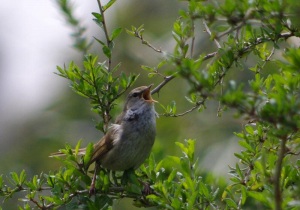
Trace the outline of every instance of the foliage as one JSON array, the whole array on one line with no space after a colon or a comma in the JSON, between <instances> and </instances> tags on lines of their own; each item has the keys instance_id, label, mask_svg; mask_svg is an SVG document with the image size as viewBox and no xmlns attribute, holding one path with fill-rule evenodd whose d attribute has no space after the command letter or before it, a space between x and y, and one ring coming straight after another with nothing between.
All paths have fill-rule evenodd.
<instances>
[{"instance_id":1,"label":"foliage","mask_svg":"<svg viewBox=\"0 0 300 210\"><path fill-rule=\"evenodd\" d=\"M61 151L66 155L64 158L56 157L63 163L64 167L54 173L36 175L31 179L27 180L24 169L20 174L13 172L8 176L11 186L4 185L2 177L0 178L1 195L8 198L21 191L27 193L22 200L25 205L19 209L31 209L29 203L32 202L37 207L41 209L52 209L62 205L69 209L87 208L90 209L107 209L112 205L113 199L125 197L135 198L134 206L159 206L164 209L177 208L189 209L198 208L202 209L212 205L215 209L220 204L215 201L217 196L220 196L219 189L213 176L211 174L204 177L199 176L197 160L195 159L194 150L195 140L187 140L185 144L177 142L184 155L181 157L170 156L169 158L156 163L153 154L149 159L136 173L126 172L111 176L110 172L103 169L100 171L96 186L97 191L95 195L89 195L89 187L91 183L91 177L84 163L88 162L93 148L91 143L88 147L87 153L82 157L78 153L80 146L80 141L76 146L74 152L69 145ZM146 197L143 193L143 188L149 184L144 181L148 181L152 188L152 194ZM224 188L224 182L217 183ZM213 184L217 186L208 186L208 184ZM51 196L46 192L51 191Z\"/></svg>"},{"instance_id":2,"label":"foliage","mask_svg":"<svg viewBox=\"0 0 300 210\"><path fill-rule=\"evenodd\" d=\"M87 55L83 63L84 69L80 69L74 62L71 62L68 68L64 67L65 68L57 67L59 73L57 74L71 81L70 87L78 94L84 97L89 98L91 102L92 110L96 113L101 116L101 120L96 126L100 131L106 132L109 122L112 118L110 113L114 106L114 101L122 95L134 82L137 78L137 75L132 75L126 76L123 72L119 75L114 75L118 69L119 65L117 65L113 70L108 70L104 63L98 63L98 57L94 55Z\"/></svg>"},{"instance_id":3,"label":"foliage","mask_svg":"<svg viewBox=\"0 0 300 210\"><path fill-rule=\"evenodd\" d=\"M300 50L289 46L286 41L292 37L299 37L299 32L295 9L298 4L296 0L259 0L253 1L243 0L239 1L227 0L221 2L189 0L184 2L186 7L179 11L179 17L173 24L172 36L175 43L173 52L168 52L153 45L144 38L144 26L132 26L126 33L137 38L146 46L162 55L162 60L154 67L143 65L143 69L148 72L149 77L162 81L153 89L152 94L157 93L163 88L168 88L169 82L183 80L189 84L189 91L186 97L192 108L177 114L176 102L161 105L164 111L161 115L172 117L177 117L196 111L204 111L208 100L219 100L218 116L228 109L237 109L237 117L245 119L244 130L235 134L240 138L241 152L234 154L239 160L234 167L230 167L231 182L226 183L212 175L201 176L198 169L199 165L194 153L195 140L187 140L185 144L177 143L184 155L181 157L171 156L156 163L153 156L135 173L112 174L102 169L97 178L95 195L90 196L88 191L91 181L89 170L85 164L88 160L92 149L92 145L84 157L78 157L79 142L74 152L69 145L63 152L67 155L62 161L64 167L58 171L39 175L27 180L25 170L19 174L12 172L9 177L12 186L7 185L2 175L0 179L0 195L9 198L19 191L26 191L23 209L30 209L30 203L41 209L47 209L64 205L70 208L87 207L91 209L110 208L114 199L125 197L134 198L136 206L155 206L161 209L248 209L258 208L277 209L300 209L300 172L299 151L300 101L299 97L300 79ZM106 61L99 62L97 55L87 54L81 68L72 61L68 67L58 67L59 75L68 79L74 92L90 99L92 108L101 118L98 128L105 132L111 118L110 113L114 106L115 100L131 87L138 75L117 74L119 65L112 66L114 41L122 31L120 27L108 32L104 14L116 1L112 0L103 6L98 2L100 13L93 13L94 20L104 33L105 40L95 39L101 46ZM199 48L199 21L202 25L215 48L215 52L206 52ZM67 1L59 1L62 9L69 23L77 29L81 27L74 17ZM246 81L236 75L241 71L245 74L250 75L251 79ZM79 50L86 54L89 44L85 44ZM148 183L151 187L147 193L143 192ZM76 43L83 34L74 39Z\"/></svg>"}]
</instances>

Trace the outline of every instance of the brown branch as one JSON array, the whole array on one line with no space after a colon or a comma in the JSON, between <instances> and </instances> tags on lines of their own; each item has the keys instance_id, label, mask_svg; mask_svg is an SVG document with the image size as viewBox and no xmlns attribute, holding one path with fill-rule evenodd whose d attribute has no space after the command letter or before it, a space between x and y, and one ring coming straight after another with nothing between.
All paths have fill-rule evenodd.
<instances>
[{"instance_id":1,"label":"brown branch","mask_svg":"<svg viewBox=\"0 0 300 210\"><path fill-rule=\"evenodd\" d=\"M217 38L218 39L224 36L229 34L234 31L240 29L244 24L244 22L241 22L241 23L236 26L237 27L232 27L230 28L226 31L218 35Z\"/></svg>"},{"instance_id":2,"label":"brown branch","mask_svg":"<svg viewBox=\"0 0 300 210\"><path fill-rule=\"evenodd\" d=\"M193 55L195 42L195 26L193 18L192 20L192 32L193 34L191 42L190 56L192 59Z\"/></svg>"},{"instance_id":3,"label":"brown branch","mask_svg":"<svg viewBox=\"0 0 300 210\"><path fill-rule=\"evenodd\" d=\"M109 47L111 43L111 39L110 41L108 30L106 24L104 13L103 6L102 8L101 1L99 0L97 0L98 5L102 18L103 29L105 36L107 44L107 47ZM111 69L112 60L110 56L108 59L108 71L112 70Z\"/></svg>"},{"instance_id":4,"label":"brown branch","mask_svg":"<svg viewBox=\"0 0 300 210\"><path fill-rule=\"evenodd\" d=\"M206 32L212 37L212 34L210 30L205 21L204 19L203 22ZM216 44L218 49L222 47L221 46L216 37L213 37L213 39L215 43Z\"/></svg>"},{"instance_id":5,"label":"brown branch","mask_svg":"<svg viewBox=\"0 0 300 210\"><path fill-rule=\"evenodd\" d=\"M212 52L214 53L210 53L206 55L202 58L202 62L203 61L207 60L217 55L219 53L217 52Z\"/></svg>"},{"instance_id":6,"label":"brown branch","mask_svg":"<svg viewBox=\"0 0 300 210\"><path fill-rule=\"evenodd\" d=\"M151 93L152 95L159 92L162 87L163 87L169 82L175 78L175 74L177 74L177 72L175 73L174 74L169 76L165 76L163 82L162 82L155 88L151 91ZM215 52L212 52L214 53L210 53L206 55L202 58L202 61L204 61L216 56L219 53Z\"/></svg>"},{"instance_id":7,"label":"brown branch","mask_svg":"<svg viewBox=\"0 0 300 210\"><path fill-rule=\"evenodd\" d=\"M144 39L142 34L137 31L135 32L135 36L141 40L142 42L142 44L144 44L149 47L155 51L159 53L163 53L163 52L162 50L157 48L152 45L147 41Z\"/></svg>"},{"instance_id":8,"label":"brown branch","mask_svg":"<svg viewBox=\"0 0 300 210\"><path fill-rule=\"evenodd\" d=\"M164 82L162 82L155 88L151 91L151 93L152 95L159 92L162 87L164 86L173 79L175 78L175 75L174 74L170 76L166 76L163 81Z\"/></svg>"},{"instance_id":9,"label":"brown branch","mask_svg":"<svg viewBox=\"0 0 300 210\"><path fill-rule=\"evenodd\" d=\"M36 205L39 209L46 209L46 208L38 203L38 201L37 201L32 198L30 198L30 201Z\"/></svg>"}]
</instances>

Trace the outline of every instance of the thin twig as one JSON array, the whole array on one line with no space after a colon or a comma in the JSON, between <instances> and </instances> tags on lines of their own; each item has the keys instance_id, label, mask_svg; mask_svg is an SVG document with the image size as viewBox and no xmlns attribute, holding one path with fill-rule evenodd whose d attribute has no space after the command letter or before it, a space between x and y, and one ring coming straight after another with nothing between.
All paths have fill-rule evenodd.
<instances>
[{"instance_id":1,"label":"thin twig","mask_svg":"<svg viewBox=\"0 0 300 210\"><path fill-rule=\"evenodd\" d=\"M214 53L210 53L206 55L202 58L202 62L203 61L207 60L217 55L219 53L217 52L212 52Z\"/></svg>"},{"instance_id":2,"label":"thin twig","mask_svg":"<svg viewBox=\"0 0 300 210\"><path fill-rule=\"evenodd\" d=\"M110 46L111 42L106 24L104 13L104 11L102 7L101 2L100 0L97 0L98 6L102 17L102 21L103 27L104 32L108 48ZM111 67L112 61L110 56L108 59L108 71L112 70L111 69Z\"/></svg>"},{"instance_id":3,"label":"thin twig","mask_svg":"<svg viewBox=\"0 0 300 210\"><path fill-rule=\"evenodd\" d=\"M162 50L157 48L152 45L147 41L144 39L142 34L137 32L136 31L135 36L141 40L142 42L142 44L144 44L149 47L155 51L159 53L163 53L163 51Z\"/></svg>"},{"instance_id":4,"label":"thin twig","mask_svg":"<svg viewBox=\"0 0 300 210\"><path fill-rule=\"evenodd\" d=\"M221 100L219 100L218 108L217 113L217 117L220 117L221 110L222 110L221 106L222 106ZM222 97L223 95L223 76L220 80L220 84L221 88L220 92L222 93L220 93Z\"/></svg>"},{"instance_id":5,"label":"thin twig","mask_svg":"<svg viewBox=\"0 0 300 210\"><path fill-rule=\"evenodd\" d=\"M218 37L217 35L217 39L218 39L226 35L227 35L232 32L236 30L238 31L243 26L249 21L254 11L253 7L252 9L251 7L250 9L246 11L246 13L244 17L239 24L238 23L236 27L232 27L230 28L226 31L220 34L219 35Z\"/></svg>"},{"instance_id":6,"label":"thin twig","mask_svg":"<svg viewBox=\"0 0 300 210\"><path fill-rule=\"evenodd\" d=\"M274 54L275 50L275 47L273 47L272 50L269 55L264 61L264 62L261 67L260 67L258 72L257 72L258 74L260 70L263 69L267 62L271 60L271 58Z\"/></svg>"},{"instance_id":7,"label":"thin twig","mask_svg":"<svg viewBox=\"0 0 300 210\"><path fill-rule=\"evenodd\" d=\"M193 37L192 35L191 45L190 56L192 59L193 55L195 41L195 28L194 21L192 18L192 29Z\"/></svg>"},{"instance_id":8,"label":"thin twig","mask_svg":"<svg viewBox=\"0 0 300 210\"><path fill-rule=\"evenodd\" d=\"M265 61L270 61L271 57L273 56L275 51L275 47L273 47L271 52L269 56L267 57Z\"/></svg>"},{"instance_id":9,"label":"thin twig","mask_svg":"<svg viewBox=\"0 0 300 210\"><path fill-rule=\"evenodd\" d=\"M204 19L203 22L206 32L212 37L212 34L210 30L205 21ZM215 43L216 44L218 49L222 47L221 46L216 37L213 37L213 39Z\"/></svg>"},{"instance_id":10,"label":"thin twig","mask_svg":"<svg viewBox=\"0 0 300 210\"><path fill-rule=\"evenodd\" d=\"M183 116L193 111L198 108L202 105L204 105L204 104L206 100L206 98L202 99L204 100L199 101L194 105L196 106L194 106L188 110L179 114L172 114L174 115L168 114L161 114L164 116L174 117L178 117Z\"/></svg>"},{"instance_id":11,"label":"thin twig","mask_svg":"<svg viewBox=\"0 0 300 210\"><path fill-rule=\"evenodd\" d=\"M30 198L30 201L36 205L39 209L44 209L44 207L37 202L39 201L37 201L32 198Z\"/></svg>"},{"instance_id":12,"label":"thin twig","mask_svg":"<svg viewBox=\"0 0 300 210\"><path fill-rule=\"evenodd\" d=\"M169 82L175 78L175 74L177 74L177 72L173 74L174 75L164 77L164 81L160 83L157 87L152 90L151 93L152 95L156 93ZM212 52L214 53L210 53L206 55L202 58L202 62L203 61L207 60L217 55L217 52Z\"/></svg>"},{"instance_id":13,"label":"thin twig","mask_svg":"<svg viewBox=\"0 0 300 210\"><path fill-rule=\"evenodd\" d=\"M170 76L166 76L163 81L164 82L162 82L155 88L151 91L151 93L152 95L160 91L160 89L173 79L175 78L175 75L174 74Z\"/></svg>"},{"instance_id":14,"label":"thin twig","mask_svg":"<svg viewBox=\"0 0 300 210\"><path fill-rule=\"evenodd\" d=\"M240 29L244 24L244 22L241 22L240 24L235 27L232 27L230 28L226 31L218 35L216 38L219 39L224 36L229 34L234 31Z\"/></svg>"}]
</instances>

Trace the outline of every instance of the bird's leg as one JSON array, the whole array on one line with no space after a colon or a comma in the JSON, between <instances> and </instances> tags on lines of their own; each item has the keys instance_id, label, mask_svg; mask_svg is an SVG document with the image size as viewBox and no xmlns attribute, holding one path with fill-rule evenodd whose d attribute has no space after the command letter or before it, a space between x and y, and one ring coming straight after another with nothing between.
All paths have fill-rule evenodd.
<instances>
[{"instance_id":1,"label":"bird's leg","mask_svg":"<svg viewBox=\"0 0 300 210\"><path fill-rule=\"evenodd\" d=\"M90 196L96 193L95 184L97 175L99 171L100 167L100 166L96 161L95 166L94 172L93 176L89 192Z\"/></svg>"},{"instance_id":2,"label":"bird's leg","mask_svg":"<svg viewBox=\"0 0 300 210\"><path fill-rule=\"evenodd\" d=\"M142 194L145 198L147 195L154 194L154 190L150 187L150 183L141 181L142 180L139 180L143 186Z\"/></svg>"}]
</instances>

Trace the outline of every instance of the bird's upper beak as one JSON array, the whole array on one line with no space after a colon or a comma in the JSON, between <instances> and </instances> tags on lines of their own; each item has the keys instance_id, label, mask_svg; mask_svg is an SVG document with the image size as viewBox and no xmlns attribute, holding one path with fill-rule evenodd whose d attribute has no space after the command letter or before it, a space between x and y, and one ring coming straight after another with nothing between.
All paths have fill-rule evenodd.
<instances>
[{"instance_id":1,"label":"bird's upper beak","mask_svg":"<svg viewBox=\"0 0 300 210\"><path fill-rule=\"evenodd\" d=\"M142 96L144 100L150 103L158 102L156 100L152 99L151 95L151 91L150 90L153 85L152 83L151 85L150 85L143 90L143 92Z\"/></svg>"}]
</instances>

